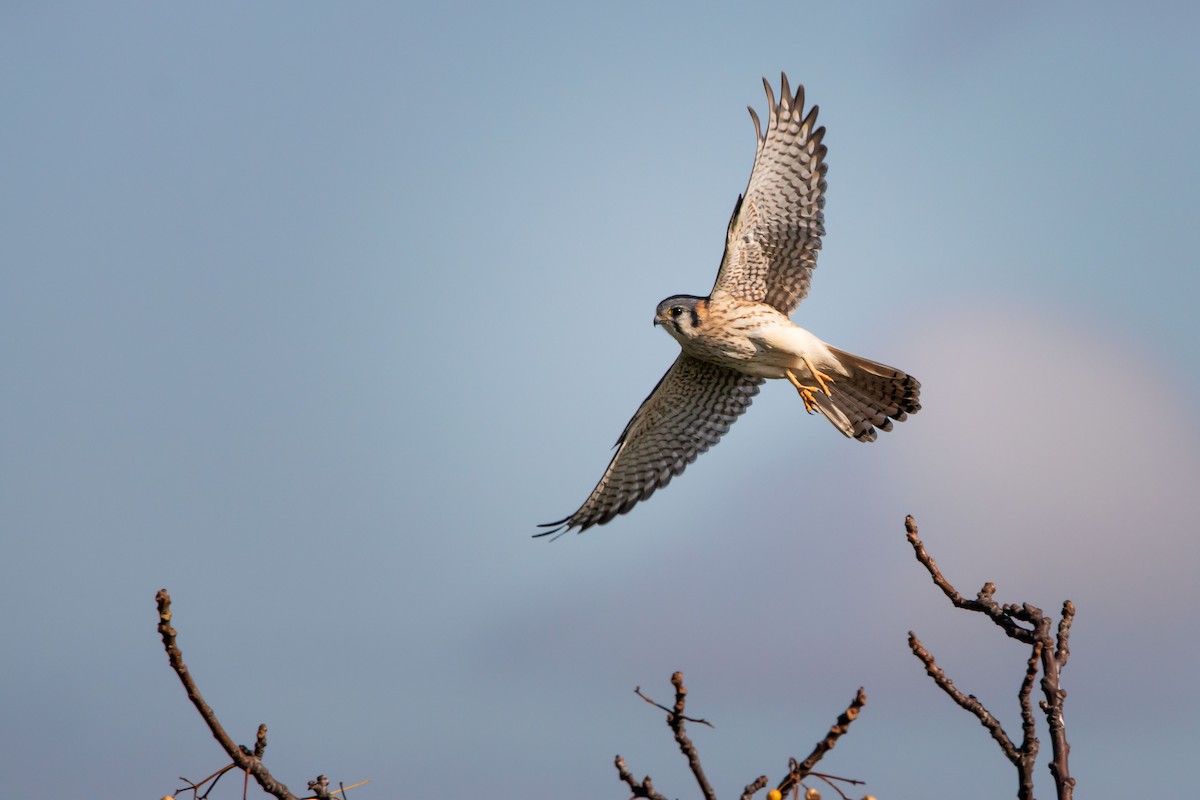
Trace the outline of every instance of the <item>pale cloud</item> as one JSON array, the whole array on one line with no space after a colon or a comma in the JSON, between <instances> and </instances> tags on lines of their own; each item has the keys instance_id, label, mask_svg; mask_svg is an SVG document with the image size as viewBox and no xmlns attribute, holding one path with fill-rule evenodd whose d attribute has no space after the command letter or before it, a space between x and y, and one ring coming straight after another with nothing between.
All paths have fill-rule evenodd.
<instances>
[{"instance_id":1,"label":"pale cloud","mask_svg":"<svg viewBox=\"0 0 1200 800\"><path fill-rule=\"evenodd\" d=\"M1041 584L1050 578L1084 586L1097 581L1137 582L1150 590L1165 579L1190 573L1200 551L1190 513L1191 498L1200 480L1198 437L1188 409L1187 387L1149 345L1116 326L1047 311L986 305L962 309L928 320L915 334L916 361L925 365L925 405L919 434L912 437L913 458L925 484L938 487L946 505L938 512L972 533L966 542L979 558L1004 571L1019 563L1024 577Z\"/></svg>"}]
</instances>

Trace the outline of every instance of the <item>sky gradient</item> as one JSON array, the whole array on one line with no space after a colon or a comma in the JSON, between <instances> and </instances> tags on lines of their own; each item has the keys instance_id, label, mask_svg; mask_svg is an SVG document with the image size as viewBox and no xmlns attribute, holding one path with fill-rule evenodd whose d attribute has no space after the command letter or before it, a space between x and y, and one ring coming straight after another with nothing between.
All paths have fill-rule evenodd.
<instances>
[{"instance_id":1,"label":"sky gradient","mask_svg":"<svg viewBox=\"0 0 1200 800\"><path fill-rule=\"evenodd\" d=\"M317 774L373 782L352 798L442 796L622 798L614 754L670 797L694 796L694 786L659 714L632 695L635 685L665 703L672 670L685 671L692 712L717 724L692 734L721 797L807 753L862 684L869 704L823 768L865 780L876 797L1015 797L1015 777L984 729L935 689L904 643L914 629L963 690L978 695L1013 732L1025 652L980 619L953 610L911 557L902 522L911 512L944 572L967 595L994 580L1001 601L1078 605L1065 715L1081 797L1171 796L1194 788L1200 630L1194 607L1200 443L1190 406L1200 386L1195 233L1200 179L1200 10L1182 3L983 4L931 0L911 3L628 4L6 3L0 13L0 409L0 713L7 735L0 762L11 795L159 797L220 767L224 758L169 670L155 631L154 591L171 590L183 653L208 700L239 742L270 725L269 768L296 791ZM820 106L829 150L827 232L811 295L792 318L834 345L907 370L922 380L924 410L870 446L847 440L773 381L720 445L631 515L556 543L529 539L537 524L571 513L597 481L621 428L678 350L650 321L663 296L707 293L755 150L746 104L764 113L761 75L777 86L781 69Z\"/></svg>"}]
</instances>

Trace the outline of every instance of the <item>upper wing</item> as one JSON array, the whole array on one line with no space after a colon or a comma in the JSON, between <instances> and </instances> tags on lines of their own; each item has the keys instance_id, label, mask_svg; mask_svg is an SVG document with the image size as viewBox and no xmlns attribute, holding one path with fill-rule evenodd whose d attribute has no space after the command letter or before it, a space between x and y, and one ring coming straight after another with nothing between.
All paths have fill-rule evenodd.
<instances>
[{"instance_id":1,"label":"upper wing","mask_svg":"<svg viewBox=\"0 0 1200 800\"><path fill-rule=\"evenodd\" d=\"M712 293L723 292L742 299L764 302L789 315L807 294L823 230L823 212L827 165L823 162L827 149L821 142L826 129L814 127L818 110L815 106L803 117L804 91L801 85L793 98L786 75L782 75L780 100L777 105L770 84L763 79L770 107L765 134L753 108L749 108L756 129L757 153L747 189L736 205L728 227L726 249Z\"/></svg>"},{"instance_id":2,"label":"upper wing","mask_svg":"<svg viewBox=\"0 0 1200 800\"><path fill-rule=\"evenodd\" d=\"M540 526L553 528L538 535L553 534L576 528L582 531L593 525L604 524L617 515L628 512L638 501L649 498L657 488L665 486L701 453L713 446L751 403L764 379L747 376L727 368L681 354L629 421L617 443L617 450L604 474L587 500L575 513L561 520Z\"/></svg>"}]
</instances>

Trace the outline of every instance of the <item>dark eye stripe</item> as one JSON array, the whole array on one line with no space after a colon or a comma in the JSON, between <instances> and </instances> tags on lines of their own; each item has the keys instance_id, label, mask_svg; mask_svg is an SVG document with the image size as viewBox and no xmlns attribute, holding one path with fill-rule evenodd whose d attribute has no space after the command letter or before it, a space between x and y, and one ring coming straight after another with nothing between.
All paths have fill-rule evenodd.
<instances>
[{"instance_id":1,"label":"dark eye stripe","mask_svg":"<svg viewBox=\"0 0 1200 800\"><path fill-rule=\"evenodd\" d=\"M698 313L696 309L692 308L690 312L692 327L694 328L699 327L700 321Z\"/></svg>"}]
</instances>

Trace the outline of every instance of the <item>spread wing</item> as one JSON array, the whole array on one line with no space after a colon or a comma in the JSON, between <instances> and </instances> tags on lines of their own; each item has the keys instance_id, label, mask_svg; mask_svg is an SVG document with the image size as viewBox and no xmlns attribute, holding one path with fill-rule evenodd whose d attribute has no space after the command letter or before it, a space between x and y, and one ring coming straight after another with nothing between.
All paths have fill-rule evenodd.
<instances>
[{"instance_id":1,"label":"spread wing","mask_svg":"<svg viewBox=\"0 0 1200 800\"><path fill-rule=\"evenodd\" d=\"M747 189L736 205L728 227L726 249L712 293L723 292L740 299L764 302L789 315L807 295L823 230L826 163L826 147L821 143L825 128L814 128L818 111L815 105L803 116L804 92L802 85L792 97L787 77L782 75L780 100L777 105L770 84L763 79L770 107L765 133L753 108L749 108L756 129L757 153Z\"/></svg>"},{"instance_id":2,"label":"spread wing","mask_svg":"<svg viewBox=\"0 0 1200 800\"><path fill-rule=\"evenodd\" d=\"M602 477L585 503L573 515L539 527L553 528L537 535L549 535L577 528L581 531L607 522L617 515L629 512L638 501L649 498L655 490L666 485L701 454L714 445L751 403L764 379L744 375L727 368L681 354L644 401L619 438L616 452Z\"/></svg>"}]
</instances>

